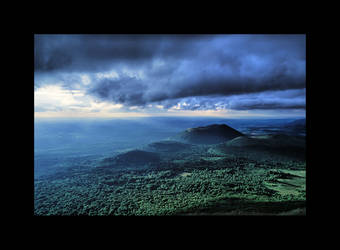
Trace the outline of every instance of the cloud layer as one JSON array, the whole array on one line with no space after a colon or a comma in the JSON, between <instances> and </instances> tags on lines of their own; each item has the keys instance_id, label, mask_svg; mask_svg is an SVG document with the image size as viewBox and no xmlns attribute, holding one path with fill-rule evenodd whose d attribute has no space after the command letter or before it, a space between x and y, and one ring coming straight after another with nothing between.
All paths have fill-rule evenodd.
<instances>
[{"instance_id":1,"label":"cloud layer","mask_svg":"<svg viewBox=\"0 0 340 250\"><path fill-rule=\"evenodd\" d=\"M106 102L121 104L125 107L134 107L145 108L151 105L161 106L165 109L176 108L187 110L210 110L223 109L246 110L260 109L264 110L289 109L305 109L306 68L305 35L300 35L35 35L35 85L41 87L47 84L59 84L66 89L80 89L89 95Z\"/></svg>"}]
</instances>

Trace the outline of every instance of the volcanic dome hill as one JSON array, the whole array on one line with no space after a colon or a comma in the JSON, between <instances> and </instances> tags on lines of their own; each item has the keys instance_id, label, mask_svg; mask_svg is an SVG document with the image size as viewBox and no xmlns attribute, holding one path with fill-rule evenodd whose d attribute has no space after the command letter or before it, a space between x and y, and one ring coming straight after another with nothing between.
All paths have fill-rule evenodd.
<instances>
[{"instance_id":1,"label":"volcanic dome hill","mask_svg":"<svg viewBox=\"0 0 340 250\"><path fill-rule=\"evenodd\" d=\"M190 143L195 144L215 144L225 142L231 140L235 138L243 135L242 133L230 127L225 124L212 124L212 125L201 127L194 128L190 128L179 134L176 138L177 139Z\"/></svg>"}]
</instances>

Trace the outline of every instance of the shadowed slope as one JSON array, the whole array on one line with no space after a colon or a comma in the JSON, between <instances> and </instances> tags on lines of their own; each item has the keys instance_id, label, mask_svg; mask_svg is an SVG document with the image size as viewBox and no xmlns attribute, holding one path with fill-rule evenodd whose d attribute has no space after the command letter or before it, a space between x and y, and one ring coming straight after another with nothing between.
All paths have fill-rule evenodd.
<instances>
[{"instance_id":1,"label":"shadowed slope","mask_svg":"<svg viewBox=\"0 0 340 250\"><path fill-rule=\"evenodd\" d=\"M116 165L128 165L145 164L153 162L159 162L160 158L158 154L153 152L149 152L141 150L134 150L124 153L120 154L115 157L111 158L108 158L104 159L103 164L108 163Z\"/></svg>"},{"instance_id":2,"label":"shadowed slope","mask_svg":"<svg viewBox=\"0 0 340 250\"><path fill-rule=\"evenodd\" d=\"M160 141L152 143L147 145L146 149L149 150L159 152L176 152L190 149L192 145L184 143L170 140L163 140L165 141Z\"/></svg>"},{"instance_id":3,"label":"shadowed slope","mask_svg":"<svg viewBox=\"0 0 340 250\"><path fill-rule=\"evenodd\" d=\"M305 138L297 136L291 136L278 134L276 135L254 136L250 137L246 136L241 136L227 142L219 144L214 146L214 150L218 153L227 154L232 154L245 157L252 158L256 158L257 160L270 158L279 160L284 161L288 159L295 160L305 160L306 155L305 154Z\"/></svg>"}]
</instances>

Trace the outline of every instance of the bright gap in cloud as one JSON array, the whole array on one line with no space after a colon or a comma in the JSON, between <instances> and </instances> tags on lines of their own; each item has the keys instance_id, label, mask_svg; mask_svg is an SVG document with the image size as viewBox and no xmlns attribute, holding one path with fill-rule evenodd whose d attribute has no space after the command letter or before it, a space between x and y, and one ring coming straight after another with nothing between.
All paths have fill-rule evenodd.
<instances>
[{"instance_id":1,"label":"bright gap in cloud","mask_svg":"<svg viewBox=\"0 0 340 250\"><path fill-rule=\"evenodd\" d=\"M288 116L292 114L299 116L304 116L305 110L299 110L295 111L291 110L281 110L280 112L268 110L254 110L250 112L243 110L233 110L229 109L224 105L225 97L211 98L207 99L187 98L180 100L168 108L162 105L156 103L141 107L137 106L125 107L122 104L99 100L95 100L94 97L86 94L85 90L75 90L63 89L60 84L56 85L46 85L36 89L34 94L35 100L35 116L38 117L134 117L157 116L202 116L237 117L263 117ZM285 98L290 97L292 93L283 92ZM206 106L205 109L199 109L201 104ZM211 101L213 103L207 103L207 100Z\"/></svg>"},{"instance_id":2,"label":"bright gap in cloud","mask_svg":"<svg viewBox=\"0 0 340 250\"><path fill-rule=\"evenodd\" d=\"M34 95L35 117L80 117L103 116L103 117L111 115L111 113L118 113L123 106L124 105L107 102L99 102L92 97L86 94L84 90L72 90L64 89L59 85L46 85L36 89Z\"/></svg>"}]
</instances>

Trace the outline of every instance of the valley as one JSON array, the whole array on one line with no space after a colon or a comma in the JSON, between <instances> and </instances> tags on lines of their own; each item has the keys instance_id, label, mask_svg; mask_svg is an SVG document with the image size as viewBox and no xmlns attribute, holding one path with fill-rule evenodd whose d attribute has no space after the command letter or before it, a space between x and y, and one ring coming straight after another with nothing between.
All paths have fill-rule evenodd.
<instances>
[{"instance_id":1,"label":"valley","mask_svg":"<svg viewBox=\"0 0 340 250\"><path fill-rule=\"evenodd\" d=\"M305 138L299 135L275 134L245 135L224 124L187 129L165 139L122 150L111 156L106 155L71 162L54 174L42 175L35 179L35 215L80 215L155 216L174 215L178 216L207 215L304 215L306 208L306 163ZM204 131L202 135L196 131Z\"/></svg>"}]
</instances>

